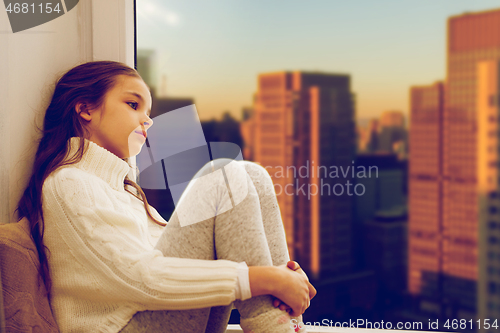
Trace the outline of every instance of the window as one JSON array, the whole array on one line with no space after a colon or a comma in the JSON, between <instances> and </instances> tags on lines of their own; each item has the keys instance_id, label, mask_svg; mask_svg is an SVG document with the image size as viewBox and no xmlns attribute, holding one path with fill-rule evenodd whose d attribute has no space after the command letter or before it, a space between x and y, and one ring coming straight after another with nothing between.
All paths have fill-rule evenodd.
<instances>
[{"instance_id":1,"label":"window","mask_svg":"<svg viewBox=\"0 0 500 333\"><path fill-rule=\"evenodd\" d=\"M494 107L497 106L497 96L495 95L490 95L488 99L488 103L490 107Z\"/></svg>"},{"instance_id":2,"label":"window","mask_svg":"<svg viewBox=\"0 0 500 333\"><path fill-rule=\"evenodd\" d=\"M456 255L464 262L456 268L464 271L476 264L473 251L448 254L459 242L440 252L440 201L446 204L450 223L462 232L476 216L476 206L464 202L476 202L461 188L469 185L435 181L435 170L444 169L452 178L474 173L476 163L470 155L476 144L467 122L475 106L475 70L476 58L464 53L437 60L435 65L443 67L433 76L438 77L448 67L448 82L417 87L422 71L433 67L417 68L410 66L403 71L411 85L393 90L391 82L399 82L400 71L392 65L415 55L411 52L403 56L402 52L421 41L429 27L438 27L434 34L446 34L446 20L442 17L431 25L423 19L413 21L422 28L410 26L417 31L400 40L391 40L393 25L382 24L389 19L401 20L409 11L394 13L400 6L394 6L390 11L377 11L377 20L365 22L361 18L377 6L368 1L362 8L347 2L340 7L335 1L322 2L320 11L308 2L295 1L282 5L266 2L220 0L215 2L172 0L137 0L137 50L152 50L155 56L136 52L144 65L139 70L159 99L190 98L196 105L200 121L220 118L227 109L238 125L240 119L245 119L244 144L256 161L272 168L270 172L278 177L278 166L287 174L287 165L297 168L308 160L310 172L313 150L331 175L337 171L338 177L350 178L351 168L345 177L340 166L345 160L352 167L350 160L355 150L356 135L353 129L356 114L356 125L363 129L364 146L373 153L371 165L393 163L378 153L384 150L394 153L394 141L414 140L412 160L408 163L410 174L408 202L410 227L406 238L380 231L380 239L387 243L379 249L365 249L361 238L367 230L357 220L373 220L376 211L399 207L406 198L406 180L391 182L402 175L372 178L364 196L341 197L323 194L319 205L300 199L301 191L316 191L306 185L295 197L283 195L278 198L284 225L290 230L303 230L286 236L295 258L303 258L306 265L319 244L311 244L310 239L321 239L322 258L332 257L337 263L352 262L350 269L368 262L364 252L405 253L411 244L408 265L420 276L426 267L435 267L442 257ZM485 118L488 128L483 134L493 138L485 146L489 156L484 160L493 184L498 182L496 174L500 161L496 157L499 115L490 112ZM400 122L389 113L383 118L378 104L406 111L408 102L414 113L413 132L382 133L381 123L395 124ZM488 196L491 201L485 208L491 217L485 226L492 235L500 231L500 222L495 221L500 213L499 192L491 191ZM364 293L368 295L381 295L376 309L369 297L363 301L375 317L390 310L383 304L396 304L381 289ZM332 304L342 304L342 309L321 309L326 317L334 317L336 313L355 313L347 301L332 298ZM360 280L349 281L343 297L356 299L356 290L373 285ZM443 10L439 2L429 3L422 12L433 20L432 10ZM321 135L315 136L311 133L311 116L317 117ZM311 216L319 221L321 228L317 236L310 230ZM327 259L318 264L319 276L328 276ZM485 94L483 103L498 105L497 96ZM402 267L398 274L406 275L405 262L391 261L391 267ZM489 244L500 245L500 236L487 235ZM378 47L374 36L383 36L384 47ZM488 252L488 258L498 263L497 252ZM462 246L476 250L477 244L469 244L465 238ZM412 178L422 171L431 179ZM441 112L445 102L454 112ZM245 109L252 109L252 116L241 116ZM407 92L411 88L410 100L398 90ZM349 226L359 227L359 234L351 231ZM425 284L418 276L412 284ZM458 15L461 11L453 9L448 16ZM354 87L347 83L365 81ZM387 223L379 228L390 228L392 223ZM411 40L416 33L420 36L417 41ZM346 75L333 77L335 71ZM355 95L364 97L354 103ZM489 274L498 274L492 266ZM447 47L445 38L440 48ZM286 183L281 178L282 192ZM327 184L335 184L332 178Z\"/></svg>"}]
</instances>

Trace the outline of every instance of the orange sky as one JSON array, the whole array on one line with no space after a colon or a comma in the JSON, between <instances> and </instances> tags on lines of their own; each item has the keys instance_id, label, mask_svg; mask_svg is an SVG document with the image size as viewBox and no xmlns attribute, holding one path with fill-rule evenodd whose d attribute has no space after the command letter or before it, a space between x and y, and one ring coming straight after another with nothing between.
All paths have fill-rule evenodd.
<instances>
[{"instance_id":1,"label":"orange sky","mask_svg":"<svg viewBox=\"0 0 500 333\"><path fill-rule=\"evenodd\" d=\"M299 70L351 74L352 91L356 96L356 114L358 118L377 117L383 110L399 110L408 113L408 93L410 86L430 84L445 77L446 17L466 12L499 7L497 0L480 0L474 1L450 0L432 1L428 0L403 2L394 0L345 2L335 1L304 2L295 0L282 2L220 0L216 2L188 2L177 0L142 0L137 2L138 16L138 49L156 49L156 80L160 87L161 76L166 75L166 95L194 98L201 120L217 117L227 110L240 119L242 107L251 105L258 73L286 70Z\"/></svg>"}]
</instances>

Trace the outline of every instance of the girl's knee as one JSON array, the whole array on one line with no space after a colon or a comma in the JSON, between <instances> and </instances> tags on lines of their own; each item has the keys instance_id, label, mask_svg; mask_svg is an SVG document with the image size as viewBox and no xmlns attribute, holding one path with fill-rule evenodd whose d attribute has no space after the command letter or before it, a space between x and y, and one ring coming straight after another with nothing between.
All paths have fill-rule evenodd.
<instances>
[{"instance_id":1,"label":"girl's knee","mask_svg":"<svg viewBox=\"0 0 500 333\"><path fill-rule=\"evenodd\" d=\"M260 165L260 164L250 161L248 161L244 160L246 161L241 161L245 168L247 172L253 180L257 180L272 183L272 179L267 169Z\"/></svg>"},{"instance_id":2,"label":"girl's knee","mask_svg":"<svg viewBox=\"0 0 500 333\"><path fill-rule=\"evenodd\" d=\"M208 175L221 169L230 164L234 160L226 158L220 158L208 162L206 163L201 167L193 178L199 178Z\"/></svg>"},{"instance_id":3,"label":"girl's knee","mask_svg":"<svg viewBox=\"0 0 500 333\"><path fill-rule=\"evenodd\" d=\"M238 161L227 158L219 158L205 164L198 172L195 178L204 178L209 175L211 176L206 178L212 178L217 181L217 184L222 185L225 189L230 191L233 202L236 204L243 200L251 190L252 184L246 171L244 166Z\"/></svg>"},{"instance_id":4,"label":"girl's knee","mask_svg":"<svg viewBox=\"0 0 500 333\"><path fill-rule=\"evenodd\" d=\"M259 164L251 161L241 161L245 168L245 169L252 180L256 188L260 195L267 195L274 194L274 184L272 179L267 169L263 167Z\"/></svg>"}]
</instances>

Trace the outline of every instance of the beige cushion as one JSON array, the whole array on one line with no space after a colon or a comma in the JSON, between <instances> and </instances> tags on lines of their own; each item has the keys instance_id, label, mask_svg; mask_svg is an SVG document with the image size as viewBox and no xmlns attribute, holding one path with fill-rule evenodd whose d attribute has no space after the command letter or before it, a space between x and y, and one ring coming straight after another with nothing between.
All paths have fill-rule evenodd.
<instances>
[{"instance_id":1,"label":"beige cushion","mask_svg":"<svg viewBox=\"0 0 500 333\"><path fill-rule=\"evenodd\" d=\"M50 307L43 284L38 287L38 270L39 262L36 248L30 236L28 219L24 218L20 222L0 225L0 266L1 286L3 293L6 332L59 332Z\"/></svg>"}]
</instances>

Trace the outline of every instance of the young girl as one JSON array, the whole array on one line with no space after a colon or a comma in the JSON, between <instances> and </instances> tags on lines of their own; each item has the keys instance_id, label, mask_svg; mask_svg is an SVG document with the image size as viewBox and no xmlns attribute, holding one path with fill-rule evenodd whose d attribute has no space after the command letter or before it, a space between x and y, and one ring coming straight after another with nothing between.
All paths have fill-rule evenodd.
<instances>
[{"instance_id":1,"label":"young girl","mask_svg":"<svg viewBox=\"0 0 500 333\"><path fill-rule=\"evenodd\" d=\"M205 165L191 181L168 223L149 205L141 188L126 176L131 169L127 159L139 153L153 122L150 118L151 98L148 87L134 69L118 62L101 61L85 63L72 69L59 79L45 116L43 134L36 154L32 176L18 206L19 219L25 217L30 221L33 239L38 249L41 266L40 274L49 294L52 310L61 332L224 332L233 303L240 313L240 324L245 332L295 332L292 318L302 315L316 292L297 263L289 260L279 209L275 195L266 194L266 187L272 186L272 180L265 169L253 162L219 159ZM232 197L249 191L239 204L231 207ZM221 174L221 167L232 181L230 192ZM197 223L181 226L183 218Z\"/></svg>"}]
</instances>

